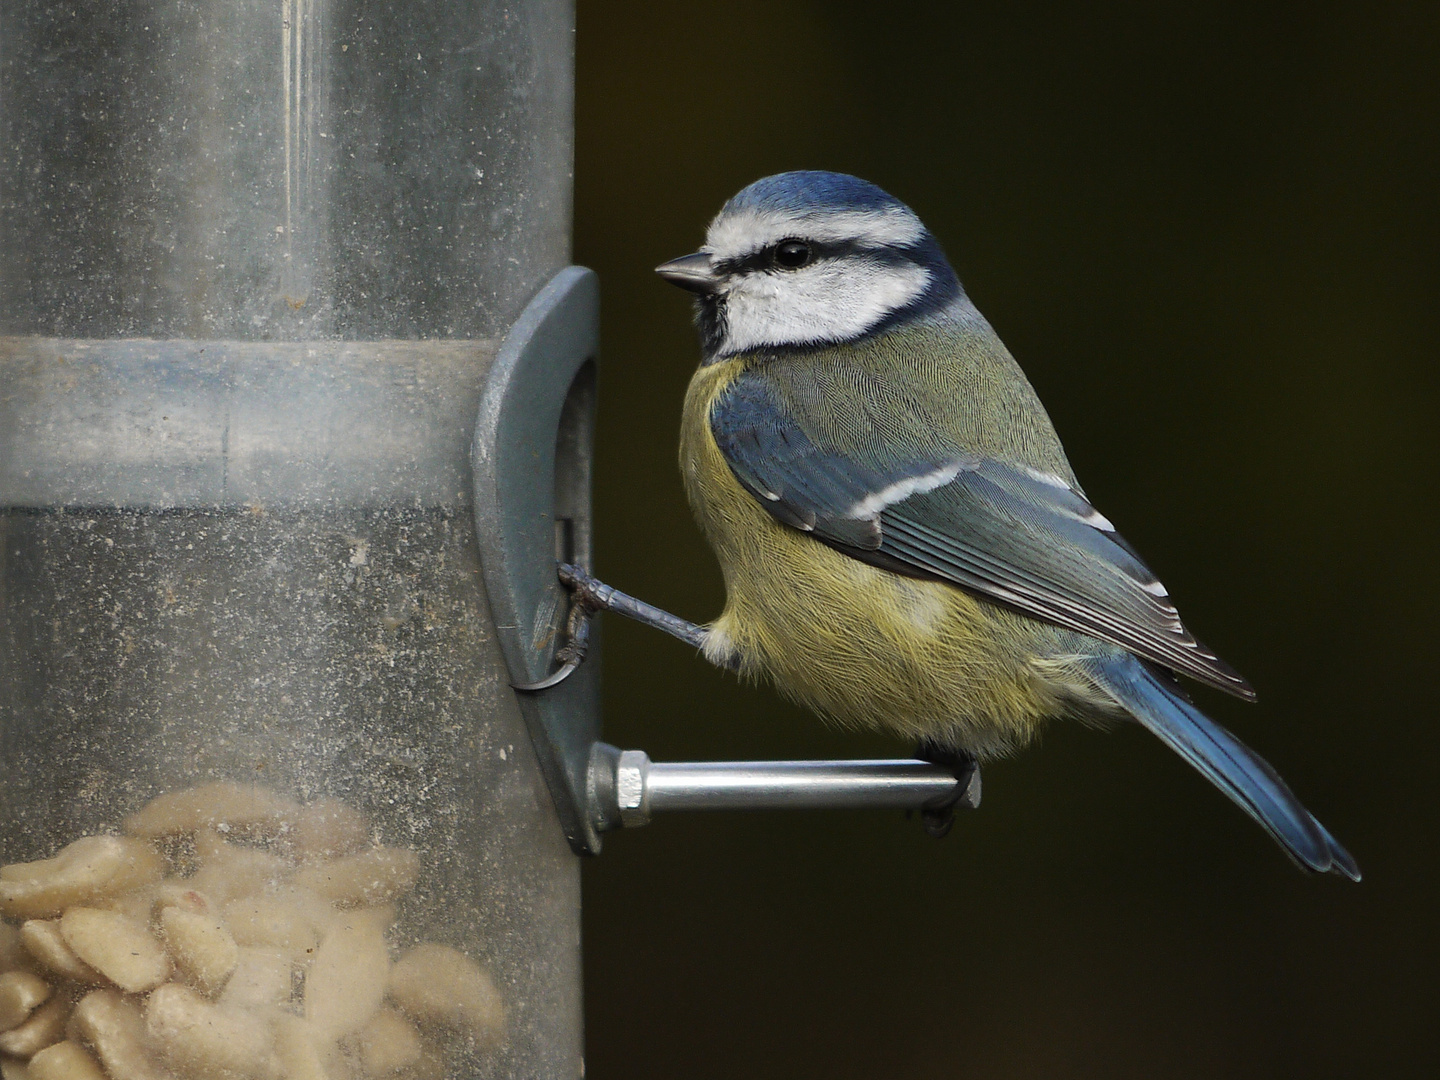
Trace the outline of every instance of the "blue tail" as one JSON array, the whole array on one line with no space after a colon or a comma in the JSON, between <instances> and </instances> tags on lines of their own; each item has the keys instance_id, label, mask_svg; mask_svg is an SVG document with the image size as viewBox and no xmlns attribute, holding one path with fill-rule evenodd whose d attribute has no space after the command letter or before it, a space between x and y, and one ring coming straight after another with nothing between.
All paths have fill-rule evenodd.
<instances>
[{"instance_id":1,"label":"blue tail","mask_svg":"<svg viewBox=\"0 0 1440 1080\"><path fill-rule=\"evenodd\" d=\"M1316 872L1334 872L1359 882L1361 874L1353 858L1300 803L1273 768L1225 729L1209 719L1184 698L1179 690L1141 661L1129 654L1095 658L1089 668L1101 684L1145 727L1186 760L1260 824L1300 866Z\"/></svg>"}]
</instances>

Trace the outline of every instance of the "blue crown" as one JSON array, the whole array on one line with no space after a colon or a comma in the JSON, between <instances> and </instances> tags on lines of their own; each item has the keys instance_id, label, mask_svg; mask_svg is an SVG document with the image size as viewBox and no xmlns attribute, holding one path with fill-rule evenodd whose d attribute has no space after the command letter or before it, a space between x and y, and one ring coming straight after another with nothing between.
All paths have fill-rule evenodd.
<instances>
[{"instance_id":1,"label":"blue crown","mask_svg":"<svg viewBox=\"0 0 1440 1080\"><path fill-rule=\"evenodd\" d=\"M820 209L853 210L874 210L909 209L903 203L872 183L850 175L818 170L806 170L781 173L761 179L744 188L727 202L722 213L741 210L756 210L798 213Z\"/></svg>"}]
</instances>

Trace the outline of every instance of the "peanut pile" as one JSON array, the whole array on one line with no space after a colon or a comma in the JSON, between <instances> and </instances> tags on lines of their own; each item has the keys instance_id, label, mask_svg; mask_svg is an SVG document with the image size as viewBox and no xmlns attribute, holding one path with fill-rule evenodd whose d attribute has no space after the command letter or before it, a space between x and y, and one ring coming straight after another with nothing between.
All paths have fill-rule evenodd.
<instances>
[{"instance_id":1,"label":"peanut pile","mask_svg":"<svg viewBox=\"0 0 1440 1080\"><path fill-rule=\"evenodd\" d=\"M0 1074L7 1080L440 1080L447 1072L446 1047L494 1048L503 1037L504 1009L490 977L468 956L447 946L425 942L397 956L387 938L396 922L395 901L412 888L420 865L413 850L372 845L370 824L360 812L337 800L321 798L302 805L265 789L220 782L161 795L124 821L121 835L82 836L46 860L0 868Z\"/></svg>"}]
</instances>

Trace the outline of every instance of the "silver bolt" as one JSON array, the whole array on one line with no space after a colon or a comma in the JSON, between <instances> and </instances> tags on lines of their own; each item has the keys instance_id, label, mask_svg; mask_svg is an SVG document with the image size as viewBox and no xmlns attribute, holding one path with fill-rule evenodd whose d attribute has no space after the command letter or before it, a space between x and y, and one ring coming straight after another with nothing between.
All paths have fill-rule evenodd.
<instances>
[{"instance_id":1,"label":"silver bolt","mask_svg":"<svg viewBox=\"0 0 1440 1080\"><path fill-rule=\"evenodd\" d=\"M650 818L649 807L648 777L651 763L647 753L636 750L621 752L616 766L615 785L620 818L625 827L634 827L647 824Z\"/></svg>"}]
</instances>

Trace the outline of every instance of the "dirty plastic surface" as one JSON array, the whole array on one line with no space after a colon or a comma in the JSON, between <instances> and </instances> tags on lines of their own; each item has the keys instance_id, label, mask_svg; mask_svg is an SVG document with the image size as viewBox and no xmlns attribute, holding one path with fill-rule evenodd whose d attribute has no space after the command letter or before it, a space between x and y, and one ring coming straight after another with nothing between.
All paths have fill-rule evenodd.
<instances>
[{"instance_id":1,"label":"dirty plastic surface","mask_svg":"<svg viewBox=\"0 0 1440 1080\"><path fill-rule=\"evenodd\" d=\"M498 1042L472 1043L403 1011L406 990L386 991L387 1031L402 1031L395 1010L445 1045L447 1075L575 1077L581 1070L578 866L564 839L509 684L480 575L467 463L481 384L497 343L533 293L569 260L573 8L560 0L389 5L355 0L64 6L5 0L0 5L0 610L0 865L48 858L84 835L114 833L153 798L217 780L261 786L299 805L334 798L365 817L366 844L415 853L415 883L396 899L387 963L414 946L458 949L494 983L505 1019ZM180 1028L211 979L191 972L177 989L117 989L71 1027L87 1030L152 1001L159 1028ZM208 833L181 840L166 873L205 872L198 849L226 852ZM286 858L284 836L241 831L237 842ZM359 1077L397 1059L342 1046ZM80 913L68 931L77 940L110 917ZM286 1012L304 1016L303 970ZM429 1079L430 1059L390 1074ZM293 1032L278 1021L267 1037L280 1047Z\"/></svg>"},{"instance_id":2,"label":"dirty plastic surface","mask_svg":"<svg viewBox=\"0 0 1440 1080\"><path fill-rule=\"evenodd\" d=\"M493 350L485 343L359 345L322 373L303 359L303 348L163 342L94 354L89 343L0 341L5 409L34 420L0 472L0 834L0 863L46 859L80 836L111 832L152 798L218 779L258 785L298 802L336 798L370 819L369 842L415 852L419 870L388 937L393 957L422 942L454 947L478 963L499 989L506 1021L498 1047L447 1036L450 1076L574 1075L579 1054L578 877L505 675L481 582L471 511L462 486L478 389ZM104 417L112 424L105 441L129 467L109 482L75 440L77 430ZM48 507L35 497L40 485L85 496ZM99 484L120 484L121 505L99 505ZM294 408L324 386L329 407ZM409 477L417 461L425 465L427 484ZM184 371L156 383L155 371ZM303 987L289 1008L303 1010Z\"/></svg>"},{"instance_id":3,"label":"dirty plastic surface","mask_svg":"<svg viewBox=\"0 0 1440 1080\"><path fill-rule=\"evenodd\" d=\"M109 338L134 336L274 340L499 336L540 284L568 261L572 178L573 8L562 0L452 0L417 5L348 0L187 0L164 4L4 0L0 65L0 333Z\"/></svg>"}]
</instances>

